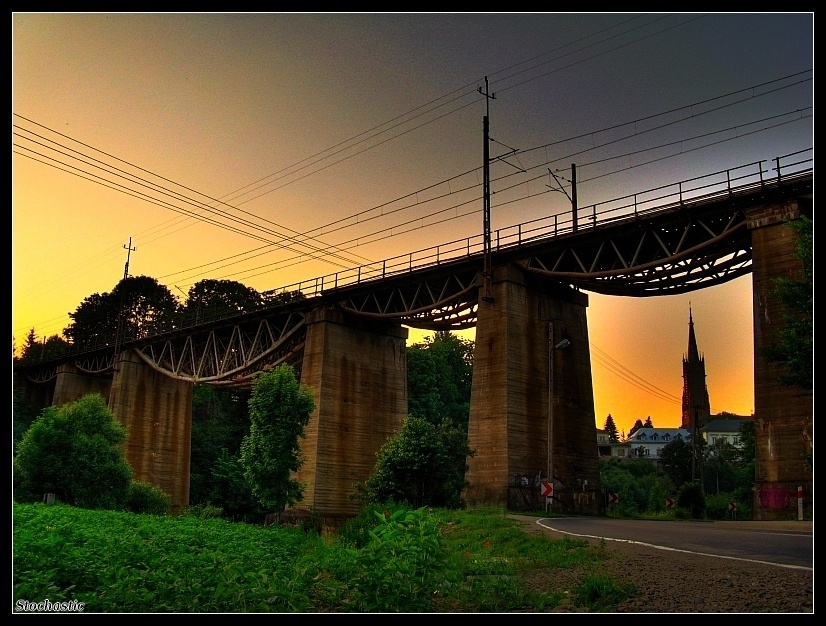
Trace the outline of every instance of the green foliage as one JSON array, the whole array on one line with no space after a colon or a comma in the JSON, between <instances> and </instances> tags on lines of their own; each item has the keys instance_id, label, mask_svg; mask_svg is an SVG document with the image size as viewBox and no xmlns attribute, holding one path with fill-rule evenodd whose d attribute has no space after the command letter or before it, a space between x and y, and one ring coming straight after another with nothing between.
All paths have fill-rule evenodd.
<instances>
[{"instance_id":1,"label":"green foliage","mask_svg":"<svg viewBox=\"0 0 826 626\"><path fill-rule=\"evenodd\" d=\"M813 221L805 216L788 222L788 227L795 231L796 239L796 248L794 256L801 261L802 268L800 277L783 277L775 280L774 289L770 295L780 301L782 307L783 325L779 332L779 341L761 348L761 354L767 362L779 365L784 372L778 377L781 384L806 389L813 389Z\"/></svg>"},{"instance_id":2,"label":"green foliage","mask_svg":"<svg viewBox=\"0 0 826 626\"><path fill-rule=\"evenodd\" d=\"M216 493L222 490L215 483L216 478L214 471L219 460L225 452L234 457L239 456L242 439L249 433L250 422L248 413L249 391L221 388L203 384L195 384L193 392L192 427L191 438L190 503L204 503L216 500ZM238 494L226 494L231 498L236 499ZM258 501L253 499L252 506L256 505Z\"/></svg>"},{"instance_id":3,"label":"green foliage","mask_svg":"<svg viewBox=\"0 0 826 626\"><path fill-rule=\"evenodd\" d=\"M351 559L341 559L336 574L339 579L347 581L350 593L343 610L362 612L400 612L427 611L431 609L434 595L439 590L439 582L446 560L446 553L439 535L436 519L424 507L416 510L399 509L395 511L374 512L377 522L376 527L369 531L370 540L360 550L350 550Z\"/></svg>"},{"instance_id":4,"label":"green foliage","mask_svg":"<svg viewBox=\"0 0 826 626\"><path fill-rule=\"evenodd\" d=\"M171 513L171 497L159 487L151 484L138 481L133 481L130 486L126 506L126 510L133 513L163 515Z\"/></svg>"},{"instance_id":5,"label":"green foliage","mask_svg":"<svg viewBox=\"0 0 826 626\"><path fill-rule=\"evenodd\" d=\"M576 589L576 599L578 604L588 607L591 612L609 612L613 606L631 597L637 593L636 587L630 583L617 583L612 577L605 575L588 575Z\"/></svg>"},{"instance_id":6,"label":"green foliage","mask_svg":"<svg viewBox=\"0 0 826 626\"><path fill-rule=\"evenodd\" d=\"M249 403L251 425L249 435L244 438L241 447L241 461L246 479L250 482L254 494L262 505L277 513L301 499L303 488L292 475L301 467L299 440L314 408L314 402L311 390L300 385L291 366L283 364L274 369L260 374L254 382Z\"/></svg>"},{"instance_id":7,"label":"green foliage","mask_svg":"<svg viewBox=\"0 0 826 626\"><path fill-rule=\"evenodd\" d=\"M754 420L744 420L740 426L740 436L739 461L743 463L754 463L756 451L755 442L755 424Z\"/></svg>"},{"instance_id":8,"label":"green foliage","mask_svg":"<svg viewBox=\"0 0 826 626\"><path fill-rule=\"evenodd\" d=\"M38 409L29 403L26 398L24 385L19 384L19 377L15 376L13 382L12 410L13 424L13 451L16 452L17 447L25 434L39 414Z\"/></svg>"},{"instance_id":9,"label":"green foliage","mask_svg":"<svg viewBox=\"0 0 826 626\"><path fill-rule=\"evenodd\" d=\"M40 343L37 339L34 328L32 328L27 335L24 343L21 349L21 355L18 361L19 365L24 365L33 364L61 357L68 353L70 346L69 342L57 335L53 335L46 338Z\"/></svg>"},{"instance_id":10,"label":"green foliage","mask_svg":"<svg viewBox=\"0 0 826 626\"><path fill-rule=\"evenodd\" d=\"M260 523L271 510L260 503L253 491L252 485L245 475L245 470L240 458L223 451L216 461L211 473L210 492L207 502L221 509L224 517L231 520L249 523Z\"/></svg>"},{"instance_id":11,"label":"green foliage","mask_svg":"<svg viewBox=\"0 0 826 626\"><path fill-rule=\"evenodd\" d=\"M365 546L370 540L370 533L377 525L379 520L384 516L384 512L401 508L408 508L403 505L401 507L392 502L382 503L371 502L361 508L357 516L347 520L339 530L338 534L342 542L346 545L359 549Z\"/></svg>"},{"instance_id":12,"label":"green foliage","mask_svg":"<svg viewBox=\"0 0 826 626\"><path fill-rule=\"evenodd\" d=\"M467 430L471 389L473 342L461 339L448 331L440 331L425 340L424 344L415 344L407 349L408 387L408 411L411 415L428 420L436 426L446 422L452 426Z\"/></svg>"},{"instance_id":13,"label":"green foliage","mask_svg":"<svg viewBox=\"0 0 826 626\"><path fill-rule=\"evenodd\" d=\"M58 408L53 406L45 409L29 429L20 444L14 461L15 475L15 497L20 501L38 501L48 492L54 493L59 501L81 507L94 508L121 509L127 502L132 475L131 468L125 459L122 446L125 439L125 431L109 409L101 394L88 394L77 401Z\"/></svg>"},{"instance_id":14,"label":"green foliage","mask_svg":"<svg viewBox=\"0 0 826 626\"><path fill-rule=\"evenodd\" d=\"M660 499L664 505L666 496L673 491L673 485L667 475L657 469L651 461L646 459L622 459L603 457L600 461L600 483L604 491L618 494L618 502L609 507L608 515L620 517L638 517L646 512L656 512L661 510Z\"/></svg>"},{"instance_id":15,"label":"green foliage","mask_svg":"<svg viewBox=\"0 0 826 626\"><path fill-rule=\"evenodd\" d=\"M692 476L692 466L693 452L691 444L679 439L675 439L663 447L661 451L661 461L663 466L663 470L670 479L676 488L691 480Z\"/></svg>"},{"instance_id":16,"label":"green foliage","mask_svg":"<svg viewBox=\"0 0 826 626\"><path fill-rule=\"evenodd\" d=\"M662 480L658 480L651 485L648 495L645 511L651 513L663 513L666 509L666 500L674 492L673 484L666 476Z\"/></svg>"},{"instance_id":17,"label":"green foliage","mask_svg":"<svg viewBox=\"0 0 826 626\"><path fill-rule=\"evenodd\" d=\"M197 504L186 507L182 513L182 515L193 517L200 519L217 519L222 517L223 511L221 507L207 504Z\"/></svg>"},{"instance_id":18,"label":"green foliage","mask_svg":"<svg viewBox=\"0 0 826 626\"><path fill-rule=\"evenodd\" d=\"M730 503L737 502L739 509L742 505L733 494L727 493L720 493L706 496L706 500L705 517L714 520L727 520L731 519L731 514L729 510Z\"/></svg>"},{"instance_id":19,"label":"green foliage","mask_svg":"<svg viewBox=\"0 0 826 626\"><path fill-rule=\"evenodd\" d=\"M407 503L416 508L427 505L436 507L459 508L463 505L461 495L465 485L466 459L474 453L469 449L465 432L445 424L438 427L425 419L415 417L411 415L405 421L401 431L391 438L381 447L374 472L362 487L364 502L377 502L394 501L400 503Z\"/></svg>"},{"instance_id":20,"label":"green foliage","mask_svg":"<svg viewBox=\"0 0 826 626\"><path fill-rule=\"evenodd\" d=\"M93 294L84 299L75 311L69 315L73 322L63 330L64 336L77 346L92 347L114 342L117 335L121 341L145 337L173 328L178 313L179 303L172 293L155 279L147 276L126 277L120 281L111 292Z\"/></svg>"},{"instance_id":21,"label":"green foliage","mask_svg":"<svg viewBox=\"0 0 826 626\"><path fill-rule=\"evenodd\" d=\"M86 613L302 613L434 611L440 612L543 611L562 605L576 611L565 598L580 598L596 611L620 597L617 584L602 576L598 567L606 558L605 552L583 540L530 535L499 509L458 510L420 510L391 506L379 512L363 546L359 548L332 535L320 536L297 529L236 524L220 519L206 519L190 513L178 516L160 516L82 509L63 505L13 504L13 600L83 601ZM523 583L570 567L592 567L591 591L573 581L545 593L527 592Z\"/></svg>"},{"instance_id":22,"label":"green foliage","mask_svg":"<svg viewBox=\"0 0 826 626\"><path fill-rule=\"evenodd\" d=\"M698 481L691 481L683 484L678 491L676 503L677 508L685 512L693 519L704 519L706 511L706 499L702 487Z\"/></svg>"}]
</instances>

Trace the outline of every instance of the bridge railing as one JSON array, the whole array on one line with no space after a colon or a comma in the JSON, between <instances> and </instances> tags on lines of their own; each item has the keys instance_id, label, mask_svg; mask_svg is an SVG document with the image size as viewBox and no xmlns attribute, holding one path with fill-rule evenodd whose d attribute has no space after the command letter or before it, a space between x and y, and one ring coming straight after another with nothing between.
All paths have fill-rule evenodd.
<instances>
[{"instance_id":1,"label":"bridge railing","mask_svg":"<svg viewBox=\"0 0 826 626\"><path fill-rule=\"evenodd\" d=\"M750 192L768 185L778 184L783 178L812 171L813 149L809 148L772 159L775 167L768 167L769 161L762 160L661 186L579 208L576 221L571 212L547 216L498 229L492 233L492 248L497 251L514 248L546 238L552 238L578 231L583 220L589 228L612 224L618 220L637 219L717 200L724 197ZM275 294L287 291L299 291L307 297L319 296L323 292L374 281L481 254L484 250L484 236L480 234L292 284L266 293Z\"/></svg>"},{"instance_id":2,"label":"bridge railing","mask_svg":"<svg viewBox=\"0 0 826 626\"><path fill-rule=\"evenodd\" d=\"M784 179L805 175L813 170L813 147L772 159L774 167L767 167L769 161L762 160L661 186L580 208L575 221L572 212L547 216L498 229L492 233L492 248L497 251L512 249L538 241L570 234L580 230L580 217L587 223L583 229L613 224L620 220L638 219L718 200L723 197L747 193L763 187L779 185ZM418 270L480 255L484 252L484 238L482 233L368 264L305 280L262 293L265 308L298 299L316 298L327 292L380 280ZM45 361L111 347L147 337L124 337L117 341L111 336L101 336L95 345L76 346L71 344L59 355L53 350L43 352ZM177 318L169 322L168 328L153 328L153 336L199 324L232 317L237 314L227 314L191 322Z\"/></svg>"}]
</instances>

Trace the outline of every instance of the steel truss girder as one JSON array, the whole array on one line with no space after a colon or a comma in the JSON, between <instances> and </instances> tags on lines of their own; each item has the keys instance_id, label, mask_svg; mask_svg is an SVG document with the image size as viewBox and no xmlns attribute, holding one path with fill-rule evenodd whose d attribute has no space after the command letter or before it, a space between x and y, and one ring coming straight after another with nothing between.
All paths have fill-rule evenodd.
<instances>
[{"instance_id":1,"label":"steel truss girder","mask_svg":"<svg viewBox=\"0 0 826 626\"><path fill-rule=\"evenodd\" d=\"M25 377L29 382L37 384L43 384L48 383L55 379L57 375L57 364L48 364L45 366L30 369L25 372Z\"/></svg>"},{"instance_id":2,"label":"steel truss girder","mask_svg":"<svg viewBox=\"0 0 826 626\"><path fill-rule=\"evenodd\" d=\"M419 279L409 278L394 283L384 288L379 287L369 293L356 295L337 301L337 307L351 314L370 319L393 320L408 326L428 330L459 330L472 327L476 324L476 309L478 297L479 275L478 270L465 268L452 270L444 268L435 274L431 273Z\"/></svg>"},{"instance_id":3,"label":"steel truss girder","mask_svg":"<svg viewBox=\"0 0 826 626\"><path fill-rule=\"evenodd\" d=\"M221 329L209 329L200 333L194 333L156 343L149 343L135 350L147 365L169 377L181 380L218 385L247 386L258 372L269 369L283 362L295 362L303 348L306 331L304 314L300 312L291 312L280 316L264 317L243 325L239 324Z\"/></svg>"},{"instance_id":4,"label":"steel truss girder","mask_svg":"<svg viewBox=\"0 0 826 626\"><path fill-rule=\"evenodd\" d=\"M594 229L594 236L572 239L567 245L528 257L519 263L524 269L548 279L558 280L594 293L640 297L684 293L727 282L751 271L751 240L742 211L732 205L728 211L704 215L687 212L673 214L673 219L656 221L634 221L624 227L611 230Z\"/></svg>"}]
</instances>

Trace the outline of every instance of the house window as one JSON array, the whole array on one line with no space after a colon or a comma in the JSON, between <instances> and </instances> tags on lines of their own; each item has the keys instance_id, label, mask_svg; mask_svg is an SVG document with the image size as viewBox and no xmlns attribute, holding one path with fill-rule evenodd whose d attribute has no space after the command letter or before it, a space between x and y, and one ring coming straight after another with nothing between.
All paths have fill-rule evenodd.
<instances>
[{"instance_id":1,"label":"house window","mask_svg":"<svg viewBox=\"0 0 826 626\"><path fill-rule=\"evenodd\" d=\"M670 434L666 433L664 436L665 441L670 441Z\"/></svg>"}]
</instances>

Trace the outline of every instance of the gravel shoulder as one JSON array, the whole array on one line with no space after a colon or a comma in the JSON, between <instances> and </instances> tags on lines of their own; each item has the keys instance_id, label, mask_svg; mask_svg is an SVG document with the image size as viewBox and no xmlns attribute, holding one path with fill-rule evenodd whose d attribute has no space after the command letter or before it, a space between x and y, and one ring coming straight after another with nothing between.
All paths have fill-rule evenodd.
<instances>
[{"instance_id":1,"label":"gravel shoulder","mask_svg":"<svg viewBox=\"0 0 826 626\"><path fill-rule=\"evenodd\" d=\"M588 574L603 574L611 576L616 582L631 583L639 590L636 595L615 608L611 613L813 613L813 571L681 552L665 552L656 548L623 542L602 541L607 558L592 571L585 568L540 573L527 583L538 590L574 585ZM525 532L559 538L565 535L539 526L534 517L511 516L523 524ZM556 607L555 612L579 612L578 607ZM598 539L592 539L593 546L601 543Z\"/></svg>"}]
</instances>

